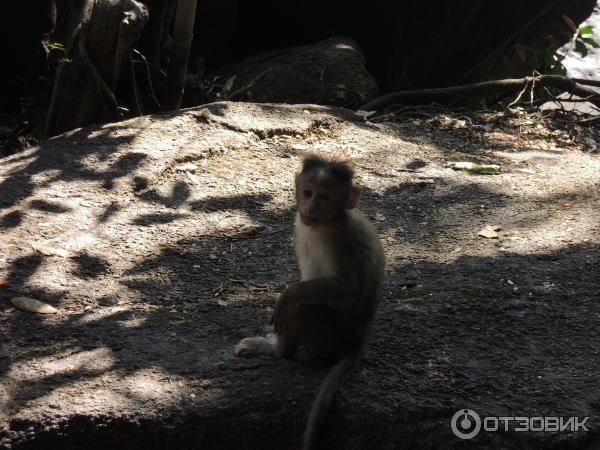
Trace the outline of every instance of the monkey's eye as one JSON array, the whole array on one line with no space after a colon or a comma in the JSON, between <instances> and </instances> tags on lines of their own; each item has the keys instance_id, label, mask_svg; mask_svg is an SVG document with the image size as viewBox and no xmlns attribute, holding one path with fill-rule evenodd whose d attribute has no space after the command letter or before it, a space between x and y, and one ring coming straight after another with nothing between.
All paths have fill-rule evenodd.
<instances>
[{"instance_id":1,"label":"monkey's eye","mask_svg":"<svg viewBox=\"0 0 600 450\"><path fill-rule=\"evenodd\" d=\"M303 190L302 193L305 198L311 198L313 193L312 192L311 190Z\"/></svg>"}]
</instances>

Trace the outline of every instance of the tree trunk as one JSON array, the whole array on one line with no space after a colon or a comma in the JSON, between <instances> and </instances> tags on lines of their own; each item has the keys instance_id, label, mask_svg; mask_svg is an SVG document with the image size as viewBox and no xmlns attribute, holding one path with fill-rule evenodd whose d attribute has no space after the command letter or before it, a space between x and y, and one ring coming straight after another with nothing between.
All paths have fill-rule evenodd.
<instances>
[{"instance_id":1,"label":"tree trunk","mask_svg":"<svg viewBox=\"0 0 600 450\"><path fill-rule=\"evenodd\" d=\"M128 62L130 53L148 19L148 14L145 6L135 0L87 0L80 3L80 14L71 16L71 23L64 26L71 33L66 43L67 57L60 62L46 124L46 135L50 136L91 123L116 120L122 115L123 109L113 92L121 75L124 64Z\"/></svg>"},{"instance_id":2,"label":"tree trunk","mask_svg":"<svg viewBox=\"0 0 600 450\"><path fill-rule=\"evenodd\" d=\"M191 43L192 42L195 13L197 0L178 0L173 39L170 50L170 56L167 74L167 79L163 91L161 104L163 110L179 109L182 101Z\"/></svg>"}]
</instances>

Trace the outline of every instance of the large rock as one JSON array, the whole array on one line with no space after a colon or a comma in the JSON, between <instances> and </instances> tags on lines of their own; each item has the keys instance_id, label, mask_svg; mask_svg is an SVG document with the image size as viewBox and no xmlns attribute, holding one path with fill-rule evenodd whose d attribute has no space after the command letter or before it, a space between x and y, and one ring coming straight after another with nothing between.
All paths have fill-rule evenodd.
<instances>
[{"instance_id":1,"label":"large rock","mask_svg":"<svg viewBox=\"0 0 600 450\"><path fill-rule=\"evenodd\" d=\"M260 102L271 102L297 104L308 103L355 108L378 95L377 83L365 67L364 57L354 40L344 38L333 38L315 44L270 52L242 60L218 73L223 81L222 96L227 99Z\"/></svg>"},{"instance_id":2,"label":"large rock","mask_svg":"<svg viewBox=\"0 0 600 450\"><path fill-rule=\"evenodd\" d=\"M600 311L598 177L600 161L591 155L527 147L518 152L500 146L497 154L506 170L496 176L476 176L445 167L446 159L463 157L465 137L455 138L448 127L436 133L411 121L404 127L366 123L349 110L309 105L224 103L75 130L0 161L0 277L9 283L0 287L0 448L16 450L298 449L308 411L328 366L301 354L299 361L233 357L233 346L239 338L264 332L275 294L298 275L292 247L293 179L303 148L339 152L356 160L358 183L364 188L361 208L378 226L388 261L387 274L365 361L343 383L328 420L322 448L334 450L401 449L580 448L598 438ZM589 433L482 432L476 439L461 441L450 432L451 416L466 407L483 415L588 416ZM16 310L9 301L15 297L31 297L58 308L57 314L43 315ZM501 226L499 240L483 241L475 235L486 223ZM43 246L77 252L78 257L51 256L34 250ZM529 160L540 176L509 169L523 167L518 161ZM490 132L496 146L500 127ZM472 146L480 151L483 138ZM401 139L406 132L415 143Z\"/></svg>"}]
</instances>

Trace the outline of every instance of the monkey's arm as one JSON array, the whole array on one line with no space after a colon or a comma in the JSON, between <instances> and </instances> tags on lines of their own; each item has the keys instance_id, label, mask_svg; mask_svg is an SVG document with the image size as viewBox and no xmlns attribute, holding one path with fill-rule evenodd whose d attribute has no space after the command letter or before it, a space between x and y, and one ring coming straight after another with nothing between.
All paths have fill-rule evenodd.
<instances>
[{"instance_id":1,"label":"monkey's arm","mask_svg":"<svg viewBox=\"0 0 600 450\"><path fill-rule=\"evenodd\" d=\"M287 328L287 322L292 319L293 312L302 304L313 306L322 305L326 305L334 309L338 309L346 304L353 291L354 283L333 276L331 277L321 277L290 284L281 295L276 303L270 323L274 325L274 329L278 333Z\"/></svg>"}]
</instances>

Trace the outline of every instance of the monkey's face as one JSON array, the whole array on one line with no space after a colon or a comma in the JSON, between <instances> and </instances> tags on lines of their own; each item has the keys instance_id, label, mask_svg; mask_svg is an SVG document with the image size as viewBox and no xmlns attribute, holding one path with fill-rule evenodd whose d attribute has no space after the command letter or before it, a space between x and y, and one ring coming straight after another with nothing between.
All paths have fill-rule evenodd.
<instances>
[{"instance_id":1,"label":"monkey's face","mask_svg":"<svg viewBox=\"0 0 600 450\"><path fill-rule=\"evenodd\" d=\"M331 181L318 176L311 176L311 174L300 174L296 180L296 197L298 210L302 223L307 226L316 226L326 224L334 220L345 207L346 199L348 195L347 190L342 186Z\"/></svg>"}]
</instances>

